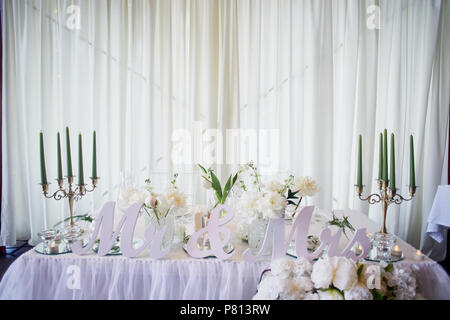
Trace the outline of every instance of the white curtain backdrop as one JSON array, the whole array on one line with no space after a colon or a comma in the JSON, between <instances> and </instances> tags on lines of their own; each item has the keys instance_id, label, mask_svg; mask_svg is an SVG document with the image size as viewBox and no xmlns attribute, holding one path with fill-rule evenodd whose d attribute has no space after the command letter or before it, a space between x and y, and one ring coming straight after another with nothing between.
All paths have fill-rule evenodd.
<instances>
[{"instance_id":1,"label":"white curtain backdrop","mask_svg":"<svg viewBox=\"0 0 450 320\"><path fill-rule=\"evenodd\" d=\"M211 146L216 146L217 169L223 178L240 163L253 159L266 175L284 177L290 173L313 176L321 186L321 193L307 201L324 208L357 208L380 222L380 208L360 201L355 196L357 136L363 134L365 192L374 191L378 167L378 134L385 128L396 134L397 183L402 194L407 194L409 170L409 135L414 133L418 191L413 202L389 208L388 229L414 245L430 249L435 245L424 239L427 218L437 186L446 182L450 75L450 8L446 0L361 1L239 0L208 1L160 0L107 1L5 0L3 4L4 77L3 118L3 180L1 244L12 244L18 239L37 241L36 233L67 216L67 204L43 199L39 183L39 155L38 132L44 132L48 176L56 176L56 132L71 127L74 168L77 173L76 133L83 132L86 179L90 168L92 130L97 130L100 184L98 191L80 202L78 212L99 208L109 197L114 200L123 174L131 173L138 182L150 176L161 188L173 172L180 172L182 187L189 193L191 203L205 202L206 195L200 186L196 162L205 162ZM70 4L80 7L79 28L74 22ZM230 141L237 141L237 149L229 145Z\"/></svg>"}]
</instances>

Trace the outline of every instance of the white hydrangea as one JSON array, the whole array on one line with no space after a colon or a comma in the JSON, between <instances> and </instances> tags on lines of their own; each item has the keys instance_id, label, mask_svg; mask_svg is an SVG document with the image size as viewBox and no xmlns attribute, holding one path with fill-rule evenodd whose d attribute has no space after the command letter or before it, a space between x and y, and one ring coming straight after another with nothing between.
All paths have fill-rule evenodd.
<instances>
[{"instance_id":1,"label":"white hydrangea","mask_svg":"<svg viewBox=\"0 0 450 320\"><path fill-rule=\"evenodd\" d=\"M306 259L302 257L298 257L300 258L295 259L293 263L293 273L297 276L310 276L310 275L312 271L312 264Z\"/></svg>"},{"instance_id":2,"label":"white hydrangea","mask_svg":"<svg viewBox=\"0 0 450 320\"><path fill-rule=\"evenodd\" d=\"M344 296L346 300L371 300L373 299L373 295L365 285L358 283L352 287L348 290L344 291Z\"/></svg>"}]
</instances>

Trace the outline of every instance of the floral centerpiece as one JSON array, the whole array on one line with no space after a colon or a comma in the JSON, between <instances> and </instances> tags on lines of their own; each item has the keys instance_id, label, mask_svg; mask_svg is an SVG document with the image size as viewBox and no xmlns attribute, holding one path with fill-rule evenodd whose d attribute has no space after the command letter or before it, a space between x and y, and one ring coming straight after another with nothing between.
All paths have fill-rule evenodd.
<instances>
[{"instance_id":1,"label":"floral centerpiece","mask_svg":"<svg viewBox=\"0 0 450 320\"><path fill-rule=\"evenodd\" d=\"M414 272L408 267L389 264L382 265L366 264L360 264L343 257L328 257L320 259L313 263L303 258L294 259L284 258L272 261L270 269L264 272L256 294L252 299L259 300L385 300L391 299L406 300L420 298L416 291L416 282Z\"/></svg>"},{"instance_id":2,"label":"floral centerpiece","mask_svg":"<svg viewBox=\"0 0 450 320\"><path fill-rule=\"evenodd\" d=\"M119 198L119 203L128 205L128 206L134 203L142 203L141 210L146 213L146 223L154 226L156 230L160 230L165 226L167 226L167 231L163 240L163 247L165 248L171 245L174 239L175 227L175 211L186 208L186 195L178 188L177 183L178 174L175 173L169 187L164 190L164 192L160 193L155 192L150 178L145 180L145 184L141 187L131 187L121 190Z\"/></svg>"},{"instance_id":3,"label":"floral centerpiece","mask_svg":"<svg viewBox=\"0 0 450 320\"><path fill-rule=\"evenodd\" d=\"M238 205L239 213L241 238L248 241L251 248L255 250L259 249L264 238L268 222L271 218L284 217L287 207L291 206L295 207L294 212L295 213L304 197L314 195L319 189L316 182L309 177L295 177L291 175L282 182L276 180L268 181L265 185L262 181L259 173L253 162L249 162L241 168L242 176L241 174L240 185L243 191Z\"/></svg>"}]
</instances>

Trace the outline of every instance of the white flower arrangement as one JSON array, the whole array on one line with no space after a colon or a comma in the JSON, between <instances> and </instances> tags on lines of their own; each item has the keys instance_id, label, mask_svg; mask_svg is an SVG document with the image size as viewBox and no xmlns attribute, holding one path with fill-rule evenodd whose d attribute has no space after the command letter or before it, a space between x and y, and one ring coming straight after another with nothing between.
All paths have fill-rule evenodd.
<instances>
[{"instance_id":1,"label":"white flower arrangement","mask_svg":"<svg viewBox=\"0 0 450 320\"><path fill-rule=\"evenodd\" d=\"M154 214L158 222L162 218L167 216L170 211L175 208L186 208L186 195L182 192L181 192L177 186L177 180L178 174L175 173L169 187L162 193L157 193L153 191L153 187L150 179L147 179L144 186L140 187L131 187L121 190L119 197L119 201L121 202L121 206L129 206L135 203L142 203L142 209L149 215Z\"/></svg>"},{"instance_id":2,"label":"white flower arrangement","mask_svg":"<svg viewBox=\"0 0 450 320\"><path fill-rule=\"evenodd\" d=\"M373 288L371 281L373 274L367 264L360 264L343 257L328 257L322 258L312 263L303 258L294 259L286 257L272 261L270 269L264 272L256 294L252 299L257 300L376 300L396 299L401 300L417 298L415 277L411 268L389 264L384 267L380 266L379 288Z\"/></svg>"},{"instance_id":3,"label":"white flower arrangement","mask_svg":"<svg viewBox=\"0 0 450 320\"><path fill-rule=\"evenodd\" d=\"M253 162L249 162L240 168L239 180L243 193L240 199L239 206L240 215L251 219L255 218L259 214L261 218L283 217L286 206L290 205L294 205L296 210L304 197L315 195L319 190L317 183L311 177L295 177L291 175L282 182L275 180L271 180L264 184L258 171Z\"/></svg>"}]
</instances>

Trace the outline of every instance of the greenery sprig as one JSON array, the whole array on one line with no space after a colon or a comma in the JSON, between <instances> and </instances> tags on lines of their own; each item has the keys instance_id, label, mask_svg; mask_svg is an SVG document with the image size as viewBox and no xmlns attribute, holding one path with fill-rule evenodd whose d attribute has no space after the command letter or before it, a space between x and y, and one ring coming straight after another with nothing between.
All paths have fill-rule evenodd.
<instances>
[{"instance_id":1,"label":"greenery sprig","mask_svg":"<svg viewBox=\"0 0 450 320\"><path fill-rule=\"evenodd\" d=\"M211 168L205 169L202 165L198 164L199 168L203 171L204 175L201 176L210 183L212 188L215 192L217 200L216 204L213 206L215 207L219 204L224 204L230 192L238 178L240 171L239 171L233 175L233 174L230 175L224 187L222 188L221 184L218 178L214 172Z\"/></svg>"},{"instance_id":2,"label":"greenery sprig","mask_svg":"<svg viewBox=\"0 0 450 320\"><path fill-rule=\"evenodd\" d=\"M350 217L346 216L345 216L341 219L335 216L334 212L333 211L333 216L331 220L326 223L331 226L336 226L342 230L344 234L347 238L348 240L348 237L346 233L346 229L348 229L352 231L355 231L354 227L351 224L348 219Z\"/></svg>"}]
</instances>

